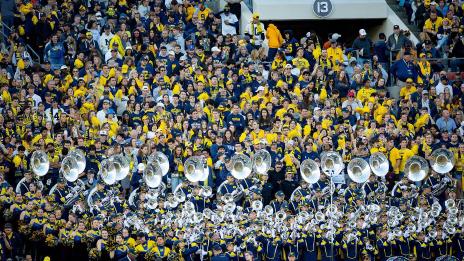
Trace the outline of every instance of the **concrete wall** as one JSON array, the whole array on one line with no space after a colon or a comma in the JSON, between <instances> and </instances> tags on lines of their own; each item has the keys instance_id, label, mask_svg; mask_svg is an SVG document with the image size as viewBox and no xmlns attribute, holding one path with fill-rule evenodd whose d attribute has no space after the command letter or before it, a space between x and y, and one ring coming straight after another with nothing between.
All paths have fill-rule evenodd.
<instances>
[{"instance_id":1,"label":"concrete wall","mask_svg":"<svg viewBox=\"0 0 464 261\"><path fill-rule=\"evenodd\" d=\"M253 0L253 7L255 12L259 12L262 20L298 20L321 19L314 14L313 9L314 0ZM384 0L331 0L333 7L333 12L326 19L334 20L341 19L372 19L387 18L387 5Z\"/></svg>"},{"instance_id":2,"label":"concrete wall","mask_svg":"<svg viewBox=\"0 0 464 261\"><path fill-rule=\"evenodd\" d=\"M252 13L249 8L248 8L244 2L241 2L241 10L240 33L243 35L247 25L248 24L251 22L252 17Z\"/></svg>"},{"instance_id":3,"label":"concrete wall","mask_svg":"<svg viewBox=\"0 0 464 261\"><path fill-rule=\"evenodd\" d=\"M401 29L406 30L408 29L407 25L403 22L389 6L387 6L388 15L387 17L380 26L377 26L371 29L368 33L371 38L372 39L376 39L378 38L378 34L382 32L385 33L387 37L393 33L393 26L395 25L399 25ZM411 34L410 39L416 45L419 41L417 37L415 35Z\"/></svg>"}]
</instances>

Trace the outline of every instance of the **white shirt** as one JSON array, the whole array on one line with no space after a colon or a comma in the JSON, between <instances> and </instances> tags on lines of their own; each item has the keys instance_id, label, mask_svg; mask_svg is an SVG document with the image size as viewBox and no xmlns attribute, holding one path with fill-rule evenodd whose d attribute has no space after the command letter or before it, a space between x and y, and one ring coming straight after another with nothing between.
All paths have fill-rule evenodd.
<instances>
[{"instance_id":1,"label":"white shirt","mask_svg":"<svg viewBox=\"0 0 464 261\"><path fill-rule=\"evenodd\" d=\"M111 40L114 36L110 31L110 33L108 36L106 33L102 33L99 40L99 45L100 49L104 55L108 52L109 48L109 45Z\"/></svg>"},{"instance_id":2,"label":"white shirt","mask_svg":"<svg viewBox=\"0 0 464 261\"><path fill-rule=\"evenodd\" d=\"M251 22L247 24L245 32L250 35L253 41L251 42L255 45L261 45L263 41L261 38L261 34L257 34L257 32L258 24L256 24ZM259 25L262 29L262 34L265 34L266 30L263 23L260 22Z\"/></svg>"},{"instance_id":3,"label":"white shirt","mask_svg":"<svg viewBox=\"0 0 464 261\"><path fill-rule=\"evenodd\" d=\"M149 11L149 6L140 5L139 4L138 11L141 17L146 17L150 10Z\"/></svg>"},{"instance_id":4,"label":"white shirt","mask_svg":"<svg viewBox=\"0 0 464 261\"><path fill-rule=\"evenodd\" d=\"M447 85L443 85L441 81L440 83L438 83L436 87L436 91L437 95L441 95L439 94L444 93L446 87L447 88L448 88L450 92L450 96L452 99L453 95L453 91L452 88L449 84Z\"/></svg>"},{"instance_id":5,"label":"white shirt","mask_svg":"<svg viewBox=\"0 0 464 261\"><path fill-rule=\"evenodd\" d=\"M106 111L102 110L99 110L96 115L97 119L101 122L99 123L103 123L106 119Z\"/></svg>"},{"instance_id":6,"label":"white shirt","mask_svg":"<svg viewBox=\"0 0 464 261\"><path fill-rule=\"evenodd\" d=\"M42 102L42 98L38 95L34 93L31 97L31 95L26 96L29 98L32 98L34 102L34 108L37 109L38 105L38 104Z\"/></svg>"},{"instance_id":7,"label":"white shirt","mask_svg":"<svg viewBox=\"0 0 464 261\"><path fill-rule=\"evenodd\" d=\"M54 124L58 123L59 117L59 112L65 112L60 108L53 108L51 107L46 110L45 111L46 119L47 121L51 121Z\"/></svg>"},{"instance_id":8,"label":"white shirt","mask_svg":"<svg viewBox=\"0 0 464 261\"><path fill-rule=\"evenodd\" d=\"M238 22L237 16L231 13L230 13L227 15L224 13L221 14L222 30L222 35L226 35L228 34L235 35L236 33L236 28L230 24L234 24L234 23ZM228 25L224 22L228 22L229 24L230 25Z\"/></svg>"}]
</instances>

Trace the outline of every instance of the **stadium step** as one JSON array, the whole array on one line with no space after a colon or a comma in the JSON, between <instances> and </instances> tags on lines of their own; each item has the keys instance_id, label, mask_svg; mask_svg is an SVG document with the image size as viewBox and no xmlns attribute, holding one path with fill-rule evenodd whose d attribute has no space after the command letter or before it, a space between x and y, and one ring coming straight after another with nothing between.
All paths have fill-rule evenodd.
<instances>
[{"instance_id":1,"label":"stadium step","mask_svg":"<svg viewBox=\"0 0 464 261\"><path fill-rule=\"evenodd\" d=\"M399 1L397 0L386 0L386 2L390 7L398 16L408 27L408 28L412 34L413 34L418 38L419 38L419 34L422 30L417 26L414 24L410 24L407 18L407 15L405 9L399 5Z\"/></svg>"}]
</instances>

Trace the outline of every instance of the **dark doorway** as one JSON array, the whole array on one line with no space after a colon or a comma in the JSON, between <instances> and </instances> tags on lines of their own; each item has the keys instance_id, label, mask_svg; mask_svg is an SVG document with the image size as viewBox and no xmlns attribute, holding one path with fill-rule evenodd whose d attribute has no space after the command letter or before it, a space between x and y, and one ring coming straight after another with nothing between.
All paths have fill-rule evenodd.
<instances>
[{"instance_id":1,"label":"dark doorway","mask_svg":"<svg viewBox=\"0 0 464 261\"><path fill-rule=\"evenodd\" d=\"M305 36L307 32L315 32L320 37L322 42L327 41L329 33L338 33L342 35L341 40L345 43L350 45L354 39L358 36L359 29L364 28L370 36L371 30L381 25L384 19L373 19L365 20L361 19L355 20L320 20L297 20L275 21L262 21L266 26L270 23L272 23L278 27L282 34L286 30L291 29L295 37L299 39ZM377 39L377 35L371 37L373 41Z\"/></svg>"}]
</instances>

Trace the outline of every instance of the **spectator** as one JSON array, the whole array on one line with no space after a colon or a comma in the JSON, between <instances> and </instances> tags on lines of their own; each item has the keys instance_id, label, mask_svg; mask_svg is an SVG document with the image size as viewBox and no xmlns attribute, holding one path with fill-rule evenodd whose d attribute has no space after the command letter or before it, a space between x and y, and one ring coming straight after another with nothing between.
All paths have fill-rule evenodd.
<instances>
[{"instance_id":1,"label":"spectator","mask_svg":"<svg viewBox=\"0 0 464 261\"><path fill-rule=\"evenodd\" d=\"M255 47L259 47L263 44L262 43L265 38L265 29L264 24L258 19L260 18L259 14L255 12L252 16L252 21L246 25L245 34L246 35L251 38L250 39L250 43Z\"/></svg>"},{"instance_id":2,"label":"spectator","mask_svg":"<svg viewBox=\"0 0 464 261\"><path fill-rule=\"evenodd\" d=\"M430 18L428 18L425 22L423 29L424 32L427 33L431 40L435 43L436 43L437 39L437 34L440 27L442 26L443 22L443 18L439 16L438 15L436 11L432 11L431 13L430 11Z\"/></svg>"},{"instance_id":3,"label":"spectator","mask_svg":"<svg viewBox=\"0 0 464 261\"><path fill-rule=\"evenodd\" d=\"M388 51L388 46L386 41L386 37L384 33L379 33L379 38L373 45L373 52L376 57L377 55L377 61L381 64L383 68L388 68L387 65L388 61L390 61L390 57L391 57ZM391 56L394 57L396 56Z\"/></svg>"},{"instance_id":4,"label":"spectator","mask_svg":"<svg viewBox=\"0 0 464 261\"><path fill-rule=\"evenodd\" d=\"M455 122L454 119L450 118L450 114L448 110L443 110L442 115L441 117L437 119L436 124L440 131L447 131L450 133L454 131L457 127Z\"/></svg>"},{"instance_id":5,"label":"spectator","mask_svg":"<svg viewBox=\"0 0 464 261\"><path fill-rule=\"evenodd\" d=\"M418 73L416 68L412 62L411 59L411 54L409 51L405 51L403 55L403 59L399 60L394 63L390 69L390 72L400 81L399 86L403 86L405 81L409 78L413 79L413 81L417 80Z\"/></svg>"},{"instance_id":6,"label":"spectator","mask_svg":"<svg viewBox=\"0 0 464 261\"><path fill-rule=\"evenodd\" d=\"M403 33L400 29L399 25L394 25L393 29L393 33L388 37L387 44L389 50L392 54L392 57L396 57L398 53L404 46L406 41L407 41L406 38L403 34Z\"/></svg>"},{"instance_id":7,"label":"spectator","mask_svg":"<svg viewBox=\"0 0 464 261\"><path fill-rule=\"evenodd\" d=\"M225 35L229 34L232 35L236 35L237 33L238 23L238 19L234 13L230 12L230 5L226 5L222 14L221 12L222 30L222 34Z\"/></svg>"},{"instance_id":8,"label":"spectator","mask_svg":"<svg viewBox=\"0 0 464 261\"><path fill-rule=\"evenodd\" d=\"M359 31L359 35L354 41L352 47L353 49L358 51L358 55L359 55L358 59L358 63L363 64L365 60L370 60L371 58L371 51L372 41L367 37L367 33L365 29L360 29Z\"/></svg>"},{"instance_id":9,"label":"spectator","mask_svg":"<svg viewBox=\"0 0 464 261\"><path fill-rule=\"evenodd\" d=\"M278 49L283 45L284 40L279 30L273 23L269 24L267 29L266 32L266 37L268 40L269 49L268 52L268 61L273 61Z\"/></svg>"},{"instance_id":10,"label":"spectator","mask_svg":"<svg viewBox=\"0 0 464 261\"><path fill-rule=\"evenodd\" d=\"M440 81L436 86L436 92L438 96L447 92L445 90L447 89L449 94L450 94L451 99L453 96L453 90L452 86L448 83L448 79L447 79L446 75L442 75L444 76L441 76Z\"/></svg>"},{"instance_id":11,"label":"spectator","mask_svg":"<svg viewBox=\"0 0 464 261\"><path fill-rule=\"evenodd\" d=\"M63 45L61 42L60 43L57 35L53 35L49 43L45 46L44 54L44 59L50 61L51 67L53 70L60 69L63 64L64 66L65 60L64 61L65 50Z\"/></svg>"}]
</instances>

